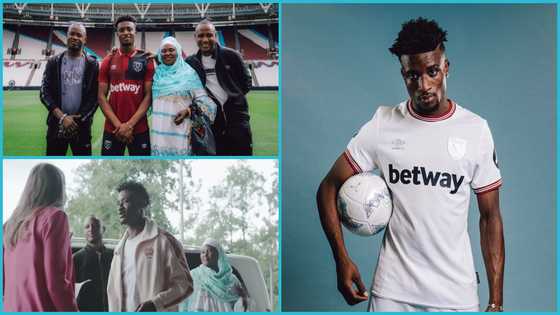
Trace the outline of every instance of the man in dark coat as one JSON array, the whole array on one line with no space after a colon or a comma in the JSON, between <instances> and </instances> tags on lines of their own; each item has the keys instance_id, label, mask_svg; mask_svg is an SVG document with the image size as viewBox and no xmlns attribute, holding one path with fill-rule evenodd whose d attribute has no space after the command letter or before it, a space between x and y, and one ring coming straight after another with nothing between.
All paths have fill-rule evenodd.
<instances>
[{"instance_id":1,"label":"man in dark coat","mask_svg":"<svg viewBox=\"0 0 560 315\"><path fill-rule=\"evenodd\" d=\"M86 246L74 254L73 259L77 283L85 282L82 287L77 298L78 307L80 311L108 311L107 292L107 282L113 255L113 251L106 248L103 243L103 234L105 229L102 223L99 219L92 215L87 218L85 222L85 230Z\"/></svg>"},{"instance_id":2,"label":"man in dark coat","mask_svg":"<svg viewBox=\"0 0 560 315\"><path fill-rule=\"evenodd\" d=\"M253 154L252 145L252 135L249 121L250 117L246 95L252 87L252 77L240 54L234 50L217 44L215 27L210 20L203 20L196 26L195 37L199 50L195 55L189 56L186 60L197 72L208 92L219 106L213 128L215 134L217 155L248 156Z\"/></svg>"}]
</instances>

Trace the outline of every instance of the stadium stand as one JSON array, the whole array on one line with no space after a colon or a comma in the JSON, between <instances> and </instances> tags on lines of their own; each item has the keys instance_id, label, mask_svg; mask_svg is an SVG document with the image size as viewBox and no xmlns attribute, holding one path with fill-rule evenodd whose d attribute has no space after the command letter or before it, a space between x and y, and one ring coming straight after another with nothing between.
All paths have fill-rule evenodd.
<instances>
[{"instance_id":1,"label":"stadium stand","mask_svg":"<svg viewBox=\"0 0 560 315\"><path fill-rule=\"evenodd\" d=\"M266 49L269 47L269 43L268 38L267 38L263 35L259 34L257 31L250 29L241 29L240 28L239 33L260 47L264 49Z\"/></svg>"},{"instance_id":2,"label":"stadium stand","mask_svg":"<svg viewBox=\"0 0 560 315\"><path fill-rule=\"evenodd\" d=\"M47 47L46 42L30 37L26 35L20 34L19 39L19 43L18 47L21 48L21 53L15 57L18 59L29 59L33 60L41 58L41 52Z\"/></svg>"},{"instance_id":3,"label":"stadium stand","mask_svg":"<svg viewBox=\"0 0 560 315\"><path fill-rule=\"evenodd\" d=\"M267 60L265 61L253 61L252 63L255 74L253 78L253 86L278 86L278 61Z\"/></svg>"},{"instance_id":4,"label":"stadium stand","mask_svg":"<svg viewBox=\"0 0 560 315\"><path fill-rule=\"evenodd\" d=\"M148 51L155 53L158 51L160 43L164 36L164 32L145 32L145 49Z\"/></svg>"},{"instance_id":5,"label":"stadium stand","mask_svg":"<svg viewBox=\"0 0 560 315\"><path fill-rule=\"evenodd\" d=\"M232 5L224 5L212 4L207 7L191 4L175 5L173 19L169 13L169 4L153 4L142 16L139 8L134 4L114 5L114 12L109 4L91 4L90 9L81 16L82 12L75 11L78 5L70 4L52 4L53 14L51 16L51 4L25 4L23 10L15 9L16 5L4 3L3 45L3 81L4 87L29 88L36 88L40 86L47 58L65 50L66 32L70 21L81 21L86 24L88 35L85 51L102 59L118 41L112 25L111 15L131 14L136 16L139 22L136 46L156 53L163 36L172 33L182 45L185 54L192 54L198 50L194 36L194 28L202 15L211 17L217 27L217 36L220 44L238 50L250 66L255 87L278 87L277 38L278 40L277 4L266 7L261 4L239 4L232 12ZM14 45L18 54L9 54Z\"/></svg>"},{"instance_id":6,"label":"stadium stand","mask_svg":"<svg viewBox=\"0 0 560 315\"><path fill-rule=\"evenodd\" d=\"M36 66L36 62L31 60L23 61L25 60L5 60L3 64L3 86L27 86L31 77L33 71Z\"/></svg>"},{"instance_id":7,"label":"stadium stand","mask_svg":"<svg viewBox=\"0 0 560 315\"><path fill-rule=\"evenodd\" d=\"M40 86L42 82L42 78L44 71L46 67L46 61L44 60L39 62L37 68L30 81L29 86Z\"/></svg>"},{"instance_id":8,"label":"stadium stand","mask_svg":"<svg viewBox=\"0 0 560 315\"><path fill-rule=\"evenodd\" d=\"M182 31L178 32L175 32L175 37L179 43L181 43L183 50L185 54L189 55L197 51L198 49L194 36L194 31Z\"/></svg>"},{"instance_id":9,"label":"stadium stand","mask_svg":"<svg viewBox=\"0 0 560 315\"><path fill-rule=\"evenodd\" d=\"M267 51L266 49L260 46L253 41L241 34L238 35L242 54L245 59L250 60L264 60L268 58Z\"/></svg>"},{"instance_id":10,"label":"stadium stand","mask_svg":"<svg viewBox=\"0 0 560 315\"><path fill-rule=\"evenodd\" d=\"M12 48L13 43L15 35L15 33L9 30L5 29L3 35L3 46L2 46L4 51L3 54L3 58L4 60L13 58L12 57L12 55L8 54L8 50Z\"/></svg>"}]
</instances>

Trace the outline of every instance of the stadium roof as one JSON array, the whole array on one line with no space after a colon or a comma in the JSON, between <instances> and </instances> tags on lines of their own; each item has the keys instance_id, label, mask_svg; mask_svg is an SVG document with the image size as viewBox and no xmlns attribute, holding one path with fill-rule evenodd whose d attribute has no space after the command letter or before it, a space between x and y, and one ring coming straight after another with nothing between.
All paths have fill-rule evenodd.
<instances>
[{"instance_id":1,"label":"stadium roof","mask_svg":"<svg viewBox=\"0 0 560 315\"><path fill-rule=\"evenodd\" d=\"M246 3L234 4L204 3L179 4L167 3L130 3L126 4L72 3L3 3L4 24L10 24L56 26L67 26L70 21L82 21L89 27L111 27L118 16L123 15L131 15L137 18L139 26L153 27L182 24L187 28L193 28L203 18L210 18L218 26L263 24L278 23L278 3L258 3L250 4Z\"/></svg>"}]
</instances>

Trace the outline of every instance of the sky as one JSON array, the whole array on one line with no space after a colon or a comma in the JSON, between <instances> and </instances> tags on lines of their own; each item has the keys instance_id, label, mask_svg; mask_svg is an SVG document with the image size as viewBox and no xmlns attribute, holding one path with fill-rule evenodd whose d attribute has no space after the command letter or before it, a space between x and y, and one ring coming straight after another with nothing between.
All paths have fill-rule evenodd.
<instances>
[{"instance_id":1,"label":"sky","mask_svg":"<svg viewBox=\"0 0 560 315\"><path fill-rule=\"evenodd\" d=\"M14 159L16 160L4 159L3 184L3 223L7 220L16 206L28 176L32 168L37 164L43 162L47 162L53 164L63 170L66 177L67 191L72 191L76 184L76 180L75 171L77 167L90 161L86 159L50 159L46 160L34 159ZM223 181L226 169L230 166L235 164L236 159L192 160L192 175L195 179L202 178L201 196L206 195L209 188ZM275 167L274 160L263 159L253 160L246 160L255 170L263 174L268 182L264 185L269 185L271 180L270 175L273 171ZM179 213L167 212L171 223L179 221Z\"/></svg>"}]
</instances>

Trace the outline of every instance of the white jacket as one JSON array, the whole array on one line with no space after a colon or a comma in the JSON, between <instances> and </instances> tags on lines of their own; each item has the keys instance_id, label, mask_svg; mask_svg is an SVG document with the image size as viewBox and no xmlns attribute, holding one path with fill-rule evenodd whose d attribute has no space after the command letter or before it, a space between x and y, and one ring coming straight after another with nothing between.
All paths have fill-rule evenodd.
<instances>
[{"instance_id":1,"label":"white jacket","mask_svg":"<svg viewBox=\"0 0 560 315\"><path fill-rule=\"evenodd\" d=\"M159 228L153 221L146 219L144 230L137 236L141 238L135 252L136 268L136 285L141 303L152 301L158 311L178 311L178 304L192 293L193 289L191 276L181 244L169 233ZM122 267L125 241L128 237L128 229L115 249L110 271L107 288L109 309L110 312L122 312L123 300Z\"/></svg>"}]
</instances>

